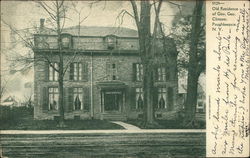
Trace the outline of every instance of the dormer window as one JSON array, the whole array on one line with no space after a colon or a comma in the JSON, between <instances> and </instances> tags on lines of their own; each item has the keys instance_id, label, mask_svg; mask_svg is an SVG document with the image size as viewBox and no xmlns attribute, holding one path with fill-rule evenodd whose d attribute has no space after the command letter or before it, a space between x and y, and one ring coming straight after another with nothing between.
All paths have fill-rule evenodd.
<instances>
[{"instance_id":1,"label":"dormer window","mask_svg":"<svg viewBox=\"0 0 250 158\"><path fill-rule=\"evenodd\" d=\"M62 48L67 49L69 49L71 46L71 35L67 34L62 34Z\"/></svg>"},{"instance_id":2,"label":"dormer window","mask_svg":"<svg viewBox=\"0 0 250 158\"><path fill-rule=\"evenodd\" d=\"M116 46L117 41L116 36L113 35L110 35L106 36L107 49L108 48L110 50L114 49Z\"/></svg>"}]
</instances>

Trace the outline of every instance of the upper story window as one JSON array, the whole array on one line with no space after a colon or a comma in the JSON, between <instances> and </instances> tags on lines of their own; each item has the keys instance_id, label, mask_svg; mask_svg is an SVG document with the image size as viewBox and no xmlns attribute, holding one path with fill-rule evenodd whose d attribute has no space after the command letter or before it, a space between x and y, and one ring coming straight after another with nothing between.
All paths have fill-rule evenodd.
<instances>
[{"instance_id":1,"label":"upper story window","mask_svg":"<svg viewBox=\"0 0 250 158\"><path fill-rule=\"evenodd\" d=\"M143 79L143 65L140 63L133 63L133 80L136 81L142 81Z\"/></svg>"},{"instance_id":2,"label":"upper story window","mask_svg":"<svg viewBox=\"0 0 250 158\"><path fill-rule=\"evenodd\" d=\"M73 81L87 81L88 79L88 65L85 61L84 63L78 62L73 62L75 63L71 63L70 66L70 70L69 79Z\"/></svg>"},{"instance_id":3,"label":"upper story window","mask_svg":"<svg viewBox=\"0 0 250 158\"><path fill-rule=\"evenodd\" d=\"M143 79L143 65L138 63L136 65L136 81L142 81Z\"/></svg>"},{"instance_id":4,"label":"upper story window","mask_svg":"<svg viewBox=\"0 0 250 158\"><path fill-rule=\"evenodd\" d=\"M49 93L49 108L47 109L52 110L58 110L59 96L58 88L53 88L55 87L51 88L48 89Z\"/></svg>"},{"instance_id":5,"label":"upper story window","mask_svg":"<svg viewBox=\"0 0 250 158\"><path fill-rule=\"evenodd\" d=\"M163 66L161 66L157 68L157 80L160 81L166 81L166 68Z\"/></svg>"},{"instance_id":6,"label":"upper story window","mask_svg":"<svg viewBox=\"0 0 250 158\"><path fill-rule=\"evenodd\" d=\"M50 63L49 66L49 81L57 81L58 79L58 73L55 69L59 70L58 69L58 63L54 62L55 63Z\"/></svg>"},{"instance_id":7,"label":"upper story window","mask_svg":"<svg viewBox=\"0 0 250 158\"><path fill-rule=\"evenodd\" d=\"M105 37L107 45L107 49L111 49L109 50L115 49L117 43L117 39L116 36L112 35L108 35L107 37L106 35L106 39Z\"/></svg>"},{"instance_id":8,"label":"upper story window","mask_svg":"<svg viewBox=\"0 0 250 158\"><path fill-rule=\"evenodd\" d=\"M113 63L107 62L106 65L106 69L107 79L110 80L118 80L118 67L117 63Z\"/></svg>"},{"instance_id":9,"label":"upper story window","mask_svg":"<svg viewBox=\"0 0 250 158\"><path fill-rule=\"evenodd\" d=\"M67 34L62 34L62 48L67 49L69 49L71 46L71 35Z\"/></svg>"},{"instance_id":10,"label":"upper story window","mask_svg":"<svg viewBox=\"0 0 250 158\"><path fill-rule=\"evenodd\" d=\"M112 80L117 80L117 67L116 69L117 66L114 62L112 65Z\"/></svg>"}]
</instances>

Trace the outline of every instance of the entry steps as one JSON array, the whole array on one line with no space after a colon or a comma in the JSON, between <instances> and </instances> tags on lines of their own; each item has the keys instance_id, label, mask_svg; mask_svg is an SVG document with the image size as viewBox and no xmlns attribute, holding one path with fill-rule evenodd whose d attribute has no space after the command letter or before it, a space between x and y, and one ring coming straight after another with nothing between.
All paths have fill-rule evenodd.
<instances>
[{"instance_id":1,"label":"entry steps","mask_svg":"<svg viewBox=\"0 0 250 158\"><path fill-rule=\"evenodd\" d=\"M127 119L125 115L120 113L105 113L101 115L101 119L104 120L119 121L125 121Z\"/></svg>"}]
</instances>

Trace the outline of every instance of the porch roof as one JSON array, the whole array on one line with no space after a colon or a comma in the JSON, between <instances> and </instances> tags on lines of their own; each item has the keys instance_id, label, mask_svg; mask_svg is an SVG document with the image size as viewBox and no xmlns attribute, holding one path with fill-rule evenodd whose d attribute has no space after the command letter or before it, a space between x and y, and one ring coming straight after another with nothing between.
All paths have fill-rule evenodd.
<instances>
[{"instance_id":1,"label":"porch roof","mask_svg":"<svg viewBox=\"0 0 250 158\"><path fill-rule=\"evenodd\" d=\"M97 85L99 88L104 89L123 89L127 87L127 86L124 82L118 81L101 81L103 82L98 82Z\"/></svg>"}]
</instances>

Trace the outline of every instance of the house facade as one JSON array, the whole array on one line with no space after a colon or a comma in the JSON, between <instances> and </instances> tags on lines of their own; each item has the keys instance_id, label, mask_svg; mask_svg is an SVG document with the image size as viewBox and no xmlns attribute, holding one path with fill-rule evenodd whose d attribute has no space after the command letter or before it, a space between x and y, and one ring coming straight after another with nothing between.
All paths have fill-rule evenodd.
<instances>
[{"instance_id":1,"label":"house facade","mask_svg":"<svg viewBox=\"0 0 250 158\"><path fill-rule=\"evenodd\" d=\"M143 67L140 60L139 53L139 45L137 31L125 28L99 27L82 27L79 36L79 28L75 27L64 29L64 34L62 35L63 49L64 67L68 67L65 72L64 81L64 103L65 119L103 119L116 120L137 119L142 117L143 113L143 92L142 83ZM35 104L34 111L34 119L54 119L59 116L58 103L59 94L58 91L58 73L52 67L58 68L57 36L46 31L42 31L34 35L35 44L34 55L34 59L44 59L35 61L34 68L34 100ZM168 119L175 116L176 112L180 107L177 103L178 83L178 79L174 68L165 64L164 62L159 62L159 65L155 68L154 83L154 111L156 119ZM45 26L41 25L41 30ZM46 58L50 61L49 63Z\"/></svg>"}]
</instances>

